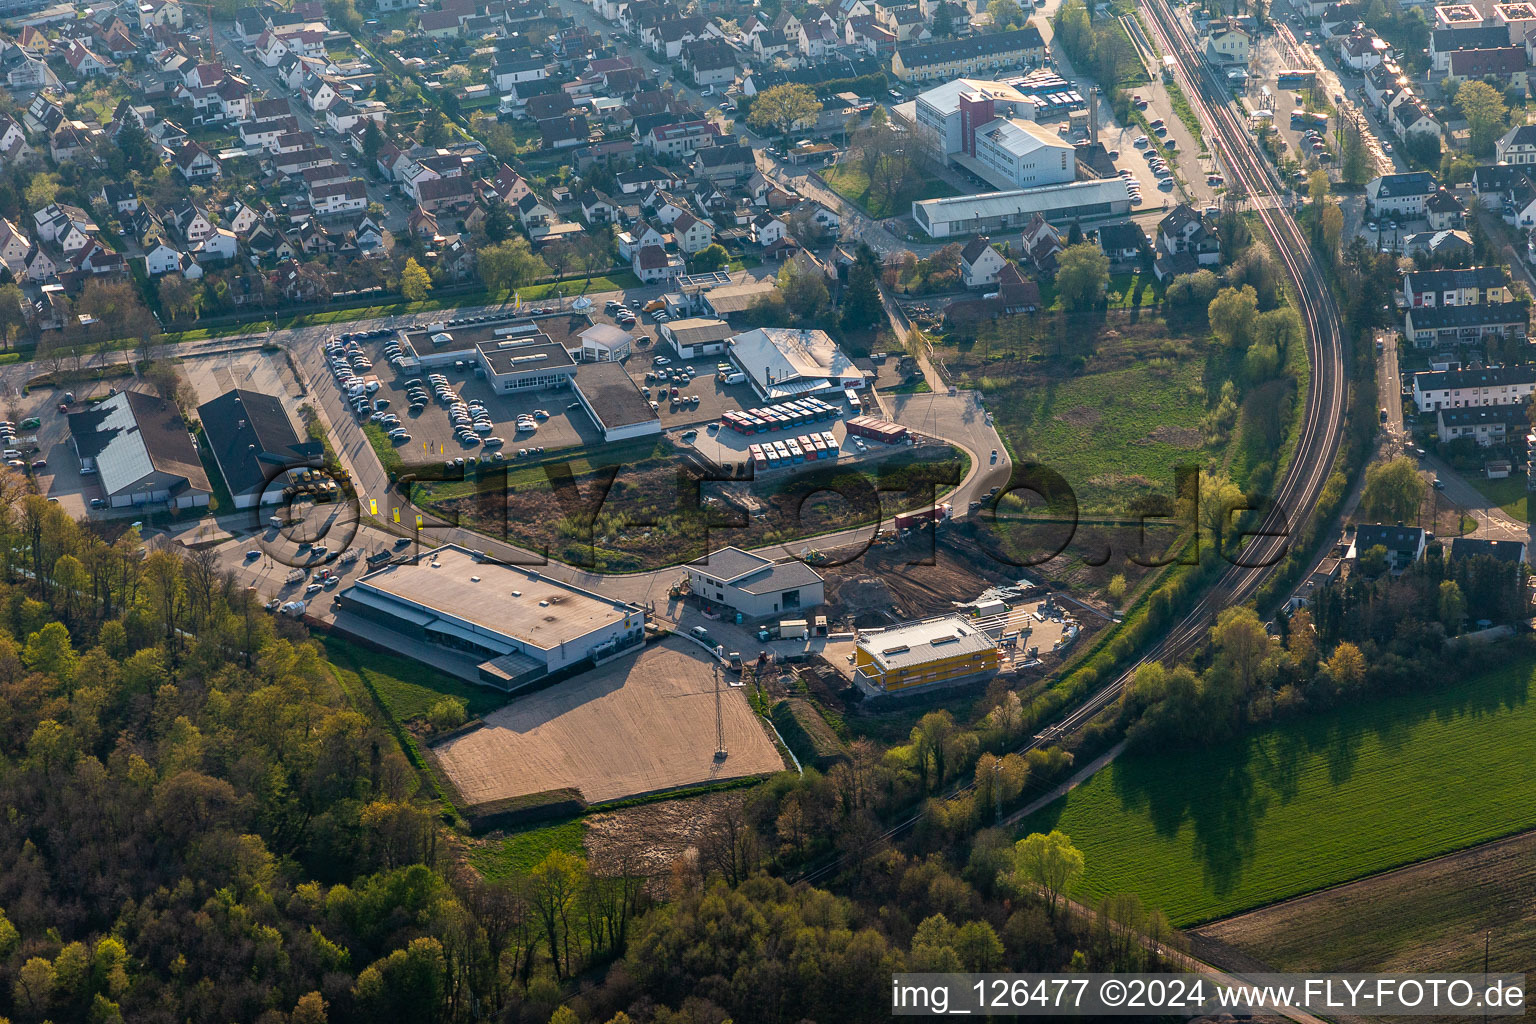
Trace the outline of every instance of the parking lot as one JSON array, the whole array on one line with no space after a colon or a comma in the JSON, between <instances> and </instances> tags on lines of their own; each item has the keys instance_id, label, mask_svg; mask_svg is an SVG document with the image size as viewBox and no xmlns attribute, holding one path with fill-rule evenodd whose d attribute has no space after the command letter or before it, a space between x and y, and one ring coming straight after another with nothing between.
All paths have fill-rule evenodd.
<instances>
[{"instance_id":1,"label":"parking lot","mask_svg":"<svg viewBox=\"0 0 1536 1024\"><path fill-rule=\"evenodd\" d=\"M570 387L539 388L499 395L484 376L472 346L446 352L455 357L439 364L398 371L389 362L390 345L399 338L392 331L389 336L357 340L357 349L372 365L353 363L356 373L378 377L379 388L368 396L371 402L385 401L382 416L394 416L410 438L397 446L406 462L423 462L470 455L493 458L499 449L505 459L515 459L520 449L569 447L601 442L601 432L575 401L574 391ZM492 429L476 434L477 440L469 444L457 437L448 402L436 398L437 384L443 383L466 404L483 406ZM541 327L554 332L556 322L569 320L585 326L585 319L563 316L539 319ZM413 409L409 386L419 380L427 402ZM500 438L504 443L500 449L488 448L477 438ZM528 417L535 429L519 428L519 417Z\"/></svg>"},{"instance_id":2,"label":"parking lot","mask_svg":"<svg viewBox=\"0 0 1536 1024\"><path fill-rule=\"evenodd\" d=\"M671 346L662 346L663 351L652 350L632 356L625 364L625 369L651 401L656 402L664 430L696 426L719 420L724 413L762 404L748 383L729 385L721 383L716 374L717 365L725 361L724 356L708 356L684 361L668 355ZM665 375L691 368L693 375L687 383L674 383L660 379L646 380L648 373ZM679 400L672 400L671 391L676 388ZM687 400L698 396L698 403ZM657 359L665 360L657 366Z\"/></svg>"}]
</instances>

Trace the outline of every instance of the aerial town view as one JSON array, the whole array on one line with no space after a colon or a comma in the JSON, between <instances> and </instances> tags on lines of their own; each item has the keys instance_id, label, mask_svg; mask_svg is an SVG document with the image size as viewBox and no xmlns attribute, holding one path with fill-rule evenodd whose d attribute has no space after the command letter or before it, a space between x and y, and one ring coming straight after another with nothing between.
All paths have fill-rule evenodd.
<instances>
[{"instance_id":1,"label":"aerial town view","mask_svg":"<svg viewBox=\"0 0 1536 1024\"><path fill-rule=\"evenodd\" d=\"M1536 5L1522 0L229 0L0 0L0 1024L840 1024L950 1015L1354 1022L1518 1016L1536 959L1536 356Z\"/></svg>"}]
</instances>

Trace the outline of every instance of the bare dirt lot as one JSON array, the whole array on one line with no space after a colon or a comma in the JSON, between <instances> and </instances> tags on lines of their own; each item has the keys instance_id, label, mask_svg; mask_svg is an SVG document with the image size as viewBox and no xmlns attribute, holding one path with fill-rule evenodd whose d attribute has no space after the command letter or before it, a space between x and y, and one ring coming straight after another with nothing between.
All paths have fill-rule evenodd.
<instances>
[{"instance_id":1,"label":"bare dirt lot","mask_svg":"<svg viewBox=\"0 0 1536 1024\"><path fill-rule=\"evenodd\" d=\"M1275 971L1411 972L1482 971L1485 934L1489 935L1489 968L1496 972L1536 969L1536 833L1527 833L1210 924L1194 931L1195 952L1223 966L1256 969L1260 963Z\"/></svg>"},{"instance_id":2,"label":"bare dirt lot","mask_svg":"<svg viewBox=\"0 0 1536 1024\"><path fill-rule=\"evenodd\" d=\"M720 687L728 759L715 762L715 707L712 663L701 650L679 638L648 646L643 652L517 701L489 715L483 727L443 743L433 752L468 807L565 788L577 789L589 804L648 793L774 772L784 767L774 744L738 689Z\"/></svg>"}]
</instances>

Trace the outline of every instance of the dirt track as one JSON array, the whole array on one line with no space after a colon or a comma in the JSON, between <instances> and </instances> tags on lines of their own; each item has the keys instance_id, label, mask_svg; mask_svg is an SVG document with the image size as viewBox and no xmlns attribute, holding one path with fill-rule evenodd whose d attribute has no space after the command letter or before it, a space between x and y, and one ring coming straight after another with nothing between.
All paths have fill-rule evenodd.
<instances>
[{"instance_id":1,"label":"dirt track","mask_svg":"<svg viewBox=\"0 0 1536 1024\"><path fill-rule=\"evenodd\" d=\"M770 737L751 710L742 691L722 686L721 701L728 760L715 763L715 709L712 665L703 652L687 641L673 638L647 647L643 652L516 701L486 717L485 726L440 745L434 753L467 806L568 787L576 788L590 804L685 786L774 772L785 767Z\"/></svg>"}]
</instances>

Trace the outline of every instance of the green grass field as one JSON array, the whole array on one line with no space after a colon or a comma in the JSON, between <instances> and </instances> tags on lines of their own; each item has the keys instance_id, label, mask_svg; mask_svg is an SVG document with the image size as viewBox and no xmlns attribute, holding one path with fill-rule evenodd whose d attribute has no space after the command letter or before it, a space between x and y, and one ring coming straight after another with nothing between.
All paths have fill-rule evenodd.
<instances>
[{"instance_id":1,"label":"green grass field","mask_svg":"<svg viewBox=\"0 0 1536 1024\"><path fill-rule=\"evenodd\" d=\"M321 639L327 659L342 671L354 674L375 692L386 713L402 724L424 715L442 696L455 696L464 701L471 718L478 717L505 704L505 696L485 687L471 685L410 659L368 650L333 635Z\"/></svg>"},{"instance_id":2,"label":"green grass field","mask_svg":"<svg viewBox=\"0 0 1536 1024\"><path fill-rule=\"evenodd\" d=\"M551 851L557 849L580 856L586 856L583 844L588 827L581 818L566 821L531 828L514 833L504 838L476 845L470 854L470 862L486 879L494 881L517 875L525 875Z\"/></svg>"},{"instance_id":3,"label":"green grass field","mask_svg":"<svg viewBox=\"0 0 1536 1024\"><path fill-rule=\"evenodd\" d=\"M1121 369L1069 378L1045 387L1022 386L1018 382L981 378L987 400L1018 460L1036 460L1057 469L1074 489L1081 512L1122 512L1139 494L1171 494L1177 464L1200 465L1206 460L1205 439L1198 426L1206 409L1200 361L1186 358L1155 368L1144 361Z\"/></svg>"},{"instance_id":4,"label":"green grass field","mask_svg":"<svg viewBox=\"0 0 1536 1024\"><path fill-rule=\"evenodd\" d=\"M860 168L852 164L837 164L821 170L821 176L834 191L863 210L871 217L876 219L909 214L913 202L928 199L949 197L957 194L946 182L936 177L915 177L896 196L888 198L882 194L873 194L869 176Z\"/></svg>"},{"instance_id":5,"label":"green grass field","mask_svg":"<svg viewBox=\"0 0 1536 1024\"><path fill-rule=\"evenodd\" d=\"M1530 756L1536 729L1536 703L1531 700L1536 658L1523 653L1501 668L1445 690L1381 699L1265 729L1227 748L1120 759L1062 800L1021 824L1019 835L1056 828L1068 833L1086 858L1086 874L1073 896L1091 901L1110 893L1129 892L1164 910L1178 926L1205 921L1536 826L1536 768Z\"/></svg>"},{"instance_id":6,"label":"green grass field","mask_svg":"<svg viewBox=\"0 0 1536 1024\"><path fill-rule=\"evenodd\" d=\"M1492 480L1469 474L1465 478L1486 498L1497 505L1506 514L1522 522L1529 522L1528 505L1528 493L1525 476L1513 476L1498 480Z\"/></svg>"}]
</instances>

